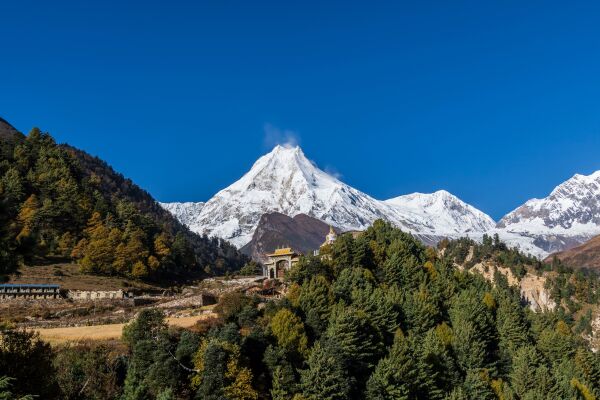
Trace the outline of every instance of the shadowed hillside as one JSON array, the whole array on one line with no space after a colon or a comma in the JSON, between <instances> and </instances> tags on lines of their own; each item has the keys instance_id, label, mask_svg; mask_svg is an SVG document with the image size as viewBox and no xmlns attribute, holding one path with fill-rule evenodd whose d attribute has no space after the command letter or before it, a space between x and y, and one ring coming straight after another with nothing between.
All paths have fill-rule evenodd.
<instances>
[{"instance_id":1,"label":"shadowed hillside","mask_svg":"<svg viewBox=\"0 0 600 400\"><path fill-rule=\"evenodd\" d=\"M267 213L262 216L256 230L253 235L252 240L241 249L241 252L249 256L258 261L264 261L264 255L279 247L291 247L295 250L301 253L306 254L318 249L324 241L326 236L330 229L329 225L317 219L304 214L299 214L292 218L280 213Z\"/></svg>"},{"instance_id":2,"label":"shadowed hillside","mask_svg":"<svg viewBox=\"0 0 600 400\"><path fill-rule=\"evenodd\" d=\"M548 262L552 262L555 257L565 265L575 268L588 268L600 270L600 236L596 236L587 242L581 245L571 249L555 253L548 257L545 261Z\"/></svg>"}]
</instances>

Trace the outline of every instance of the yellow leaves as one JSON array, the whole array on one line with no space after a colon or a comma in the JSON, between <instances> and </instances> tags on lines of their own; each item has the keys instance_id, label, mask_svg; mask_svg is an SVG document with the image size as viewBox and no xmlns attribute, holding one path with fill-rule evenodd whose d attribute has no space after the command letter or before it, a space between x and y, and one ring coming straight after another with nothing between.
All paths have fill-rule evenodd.
<instances>
[{"instance_id":1,"label":"yellow leaves","mask_svg":"<svg viewBox=\"0 0 600 400\"><path fill-rule=\"evenodd\" d=\"M434 280L436 279L438 274L436 270L432 261L426 261L424 265L424 269L425 269L432 280Z\"/></svg>"},{"instance_id":2,"label":"yellow leaves","mask_svg":"<svg viewBox=\"0 0 600 400\"><path fill-rule=\"evenodd\" d=\"M33 194L27 198L27 199L22 205L17 218L17 222L20 229L16 239L18 243L28 238L32 235L33 230L35 221L35 217L39 207L39 203L35 194Z\"/></svg>"},{"instance_id":3,"label":"yellow leaves","mask_svg":"<svg viewBox=\"0 0 600 400\"><path fill-rule=\"evenodd\" d=\"M595 400L597 399L595 395L593 394L589 388L577 379L573 378L570 382L571 386L577 390L585 400Z\"/></svg>"},{"instance_id":4,"label":"yellow leaves","mask_svg":"<svg viewBox=\"0 0 600 400\"><path fill-rule=\"evenodd\" d=\"M252 381L252 372L247 368L242 368L236 371L235 379L233 383L228 386L224 388L225 395L228 399L237 400L258 400L258 395L257 391L253 389L251 385Z\"/></svg>"},{"instance_id":5,"label":"yellow leaves","mask_svg":"<svg viewBox=\"0 0 600 400\"><path fill-rule=\"evenodd\" d=\"M78 242L72 250L71 253L71 257L75 259L79 259L83 258L85 249L88 245L88 241L85 237Z\"/></svg>"},{"instance_id":6,"label":"yellow leaves","mask_svg":"<svg viewBox=\"0 0 600 400\"><path fill-rule=\"evenodd\" d=\"M204 358L209 346L217 346L227 353L226 370L224 375L226 386L223 388L225 397L231 400L258 400L258 393L252 386L253 375L249 368L240 366L240 357L241 351L238 345L217 339L204 339L194 357L194 367L197 373L192 377L191 381L193 389L198 389L202 384L206 367Z\"/></svg>"},{"instance_id":7,"label":"yellow leaves","mask_svg":"<svg viewBox=\"0 0 600 400\"><path fill-rule=\"evenodd\" d=\"M494 298L490 292L486 292L482 300L483 302L489 310L494 310L497 306L496 302Z\"/></svg>"},{"instance_id":8,"label":"yellow leaves","mask_svg":"<svg viewBox=\"0 0 600 400\"><path fill-rule=\"evenodd\" d=\"M568 325L563 321L561 320L562 321L558 321L555 328L556 332L564 336L570 336L572 332Z\"/></svg>"},{"instance_id":9,"label":"yellow leaves","mask_svg":"<svg viewBox=\"0 0 600 400\"><path fill-rule=\"evenodd\" d=\"M158 259L154 256L152 256L152 255L148 257L147 263L148 267L152 270L155 271L160 267L160 263Z\"/></svg>"},{"instance_id":10,"label":"yellow leaves","mask_svg":"<svg viewBox=\"0 0 600 400\"><path fill-rule=\"evenodd\" d=\"M227 386L224 389L225 396L229 399L234 400L254 400L258 399L258 394L252 387L252 373L250 369L239 366L240 351L239 346L224 342L223 344L224 348L230 351L225 378L232 382Z\"/></svg>"},{"instance_id":11,"label":"yellow leaves","mask_svg":"<svg viewBox=\"0 0 600 400\"><path fill-rule=\"evenodd\" d=\"M300 318L288 309L285 308L278 311L272 319L269 326L273 334L277 340L279 346L291 352L296 352L301 355L306 355L308 351L308 338L305 332L304 324Z\"/></svg>"},{"instance_id":12,"label":"yellow leaves","mask_svg":"<svg viewBox=\"0 0 600 400\"><path fill-rule=\"evenodd\" d=\"M302 291L301 286L296 283L293 283L289 288L286 295L292 306L298 308L299 306L299 299Z\"/></svg>"},{"instance_id":13,"label":"yellow leaves","mask_svg":"<svg viewBox=\"0 0 600 400\"><path fill-rule=\"evenodd\" d=\"M99 212L95 211L92 215L88 221L87 226L85 232L91 239L95 237L107 236L109 230L104 226L102 218Z\"/></svg>"},{"instance_id":14,"label":"yellow leaves","mask_svg":"<svg viewBox=\"0 0 600 400\"><path fill-rule=\"evenodd\" d=\"M146 266L143 262L139 261L137 261L133 266L131 271L131 275L136 279L140 279L144 278L148 276L148 270Z\"/></svg>"},{"instance_id":15,"label":"yellow leaves","mask_svg":"<svg viewBox=\"0 0 600 400\"><path fill-rule=\"evenodd\" d=\"M442 322L442 323L436 326L435 331L436 335L446 348L448 348L451 346L453 339L453 334L452 327L448 326L446 322Z\"/></svg>"},{"instance_id":16,"label":"yellow leaves","mask_svg":"<svg viewBox=\"0 0 600 400\"><path fill-rule=\"evenodd\" d=\"M207 339L203 339L198 349L193 358L194 368L197 372L191 379L192 388L197 389L202 383L202 375L204 371L204 357L209 343Z\"/></svg>"},{"instance_id":17,"label":"yellow leaves","mask_svg":"<svg viewBox=\"0 0 600 400\"><path fill-rule=\"evenodd\" d=\"M500 378L499 379L493 380L491 381L490 385L498 400L507 400L505 394L505 387L506 385L504 381Z\"/></svg>"},{"instance_id":18,"label":"yellow leaves","mask_svg":"<svg viewBox=\"0 0 600 400\"><path fill-rule=\"evenodd\" d=\"M164 233L159 234L154 241L154 250L155 254L161 258L165 258L171 254L170 243L171 242L168 237L166 233L162 232Z\"/></svg>"},{"instance_id":19,"label":"yellow leaves","mask_svg":"<svg viewBox=\"0 0 600 400\"><path fill-rule=\"evenodd\" d=\"M70 254L75 244L75 238L68 232L66 232L59 238L58 243L58 251L60 255L66 256Z\"/></svg>"}]
</instances>

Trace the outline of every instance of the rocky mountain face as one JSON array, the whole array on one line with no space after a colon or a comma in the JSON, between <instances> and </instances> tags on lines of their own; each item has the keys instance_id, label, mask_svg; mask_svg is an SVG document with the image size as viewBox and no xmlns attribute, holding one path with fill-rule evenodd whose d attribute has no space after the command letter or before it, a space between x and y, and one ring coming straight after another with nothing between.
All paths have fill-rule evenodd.
<instances>
[{"instance_id":1,"label":"rocky mountain face","mask_svg":"<svg viewBox=\"0 0 600 400\"><path fill-rule=\"evenodd\" d=\"M330 226L322 221L304 214L299 214L293 217L293 218L280 213L269 213L262 216L254 233L251 241L241 248L241 252L259 261L264 262L264 255L279 247L291 247L295 250L304 254L311 253L319 248L324 241L326 236L329 232Z\"/></svg>"},{"instance_id":2,"label":"rocky mountain face","mask_svg":"<svg viewBox=\"0 0 600 400\"><path fill-rule=\"evenodd\" d=\"M554 189L549 196L543 199L532 199L503 217L497 225L497 232L508 242L519 246L524 250L530 248L542 256L574 247L585 242L600 233L600 170L587 176L577 174Z\"/></svg>"},{"instance_id":3,"label":"rocky mountain face","mask_svg":"<svg viewBox=\"0 0 600 400\"><path fill-rule=\"evenodd\" d=\"M377 219L386 219L402 229L417 235L427 242L434 242L445 236L462 236L466 233L478 235L495 225L491 218L446 192L437 192L433 194L414 194L386 201L380 201L344 183L321 170L307 158L299 147L276 146L272 151L259 159L241 179L219 192L196 212L184 203L162 204L195 232L225 238L240 248L249 242L263 214L276 212L292 217L302 213L344 230L363 230Z\"/></svg>"}]
</instances>

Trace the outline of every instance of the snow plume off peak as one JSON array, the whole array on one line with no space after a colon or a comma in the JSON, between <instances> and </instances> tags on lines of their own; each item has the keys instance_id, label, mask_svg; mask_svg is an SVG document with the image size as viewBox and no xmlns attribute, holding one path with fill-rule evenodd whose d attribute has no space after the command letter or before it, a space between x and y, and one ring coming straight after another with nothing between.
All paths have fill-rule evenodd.
<instances>
[{"instance_id":1,"label":"snow plume off peak","mask_svg":"<svg viewBox=\"0 0 600 400\"><path fill-rule=\"evenodd\" d=\"M281 129L269 123L264 125L264 143L265 147L270 149L278 145L282 146L286 148L293 148L299 146L300 140L299 135L295 132L291 130L285 129Z\"/></svg>"}]
</instances>

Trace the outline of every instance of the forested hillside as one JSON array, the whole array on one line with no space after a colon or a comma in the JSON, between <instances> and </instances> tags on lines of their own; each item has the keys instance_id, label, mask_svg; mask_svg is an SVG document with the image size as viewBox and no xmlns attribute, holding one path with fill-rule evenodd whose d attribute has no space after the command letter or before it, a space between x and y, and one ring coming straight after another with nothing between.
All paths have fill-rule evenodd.
<instances>
[{"instance_id":1,"label":"forested hillside","mask_svg":"<svg viewBox=\"0 0 600 400\"><path fill-rule=\"evenodd\" d=\"M20 263L31 264L70 260L78 262L84 271L95 274L116 275L148 280L180 278L205 272L216 273L239 269L246 259L234 247L223 241L199 236L189 231L167 212L161 208L149 194L115 171L105 162L82 151L66 145L58 145L50 135L35 128L25 137L2 120L0 126L0 275L15 271Z\"/></svg>"},{"instance_id":2,"label":"forested hillside","mask_svg":"<svg viewBox=\"0 0 600 400\"><path fill-rule=\"evenodd\" d=\"M48 388L46 393L70 399L120 398L124 400L151 399L254 400L259 399L292 400L397 399L596 399L600 394L600 357L589 349L561 307L553 312L533 313L522 303L519 292L500 279L495 286L478 275L457 269L448 255L441 257L432 248L426 249L418 240L378 220L374 225L356 239L344 234L319 258L306 256L288 274L290 288L286 297L259 307L259 300L236 292L225 296L216 310L222 318L219 324L201 327L192 332L168 330L159 311L144 311L124 332L123 340L128 349L119 355L109 348L84 346L59 348L50 358L53 368L34 386L19 386L21 376L13 383L14 393L31 393L32 388Z\"/></svg>"},{"instance_id":3,"label":"forested hillside","mask_svg":"<svg viewBox=\"0 0 600 400\"><path fill-rule=\"evenodd\" d=\"M545 277L545 289L556 304L561 304L564 317L576 322L578 332L591 332L591 314L592 308L600 309L600 275L597 269L575 264L566 265L557 257L541 261L536 258L522 254L516 249L507 247L497 236L493 237L484 235L482 243L478 243L470 239L466 238L450 241L442 241L437 245L449 260L468 269L479 263L493 264L504 267L509 268L515 277L522 278L528 274Z\"/></svg>"}]
</instances>

